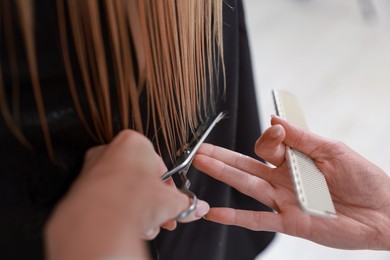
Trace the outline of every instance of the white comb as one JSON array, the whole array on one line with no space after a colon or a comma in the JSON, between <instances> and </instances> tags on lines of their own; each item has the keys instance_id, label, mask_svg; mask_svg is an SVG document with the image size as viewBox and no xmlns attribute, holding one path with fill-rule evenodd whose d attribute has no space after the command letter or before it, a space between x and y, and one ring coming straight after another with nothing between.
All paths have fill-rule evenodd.
<instances>
[{"instance_id":1,"label":"white comb","mask_svg":"<svg viewBox=\"0 0 390 260\"><path fill-rule=\"evenodd\" d=\"M309 214L325 217L336 217L336 213L329 189L327 185L326 180L322 172L317 167L312 159L304 154L287 146L286 157L289 169L296 192L298 202L303 211ZM281 90L273 90L274 101L277 115L296 125L306 129L308 128L303 113L296 96L289 92Z\"/></svg>"}]
</instances>

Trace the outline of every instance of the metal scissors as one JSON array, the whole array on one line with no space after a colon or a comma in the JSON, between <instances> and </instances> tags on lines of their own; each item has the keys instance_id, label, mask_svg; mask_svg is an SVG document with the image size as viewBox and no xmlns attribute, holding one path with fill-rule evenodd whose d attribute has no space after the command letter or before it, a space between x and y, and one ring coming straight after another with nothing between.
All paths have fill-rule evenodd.
<instances>
[{"instance_id":1,"label":"metal scissors","mask_svg":"<svg viewBox=\"0 0 390 260\"><path fill-rule=\"evenodd\" d=\"M189 216L196 208L197 202L198 200L196 195L189 189L191 184L191 183L187 176L187 173L191 165L197 151L201 145L205 140L215 126L220 120L224 118L226 114L224 112L220 112L208 127L205 125L200 127L195 133L194 137L189 143L188 147L184 151L177 161L173 168L165 173L161 176L161 180L165 181L169 178L176 173L178 173L181 179L182 183L180 189L180 191L187 195L190 198L191 202L190 206L176 217L176 220L180 220L185 218Z\"/></svg>"}]
</instances>

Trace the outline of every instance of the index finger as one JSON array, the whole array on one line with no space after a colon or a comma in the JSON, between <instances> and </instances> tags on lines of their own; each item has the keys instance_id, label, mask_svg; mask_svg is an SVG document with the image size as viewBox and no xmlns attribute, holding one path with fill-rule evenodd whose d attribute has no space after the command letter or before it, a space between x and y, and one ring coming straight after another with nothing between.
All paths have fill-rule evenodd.
<instances>
[{"instance_id":1,"label":"index finger","mask_svg":"<svg viewBox=\"0 0 390 260\"><path fill-rule=\"evenodd\" d=\"M272 172L270 167L259 161L255 159L237 152L232 151L228 149L204 143L198 150L198 154L202 154L220 161L230 166L250 174L261 178L268 182L271 178Z\"/></svg>"}]
</instances>

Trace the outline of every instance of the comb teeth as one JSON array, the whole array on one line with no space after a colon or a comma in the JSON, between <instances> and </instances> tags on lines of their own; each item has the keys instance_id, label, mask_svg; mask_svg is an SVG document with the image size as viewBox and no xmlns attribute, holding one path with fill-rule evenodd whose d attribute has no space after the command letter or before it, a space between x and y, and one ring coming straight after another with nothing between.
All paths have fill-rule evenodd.
<instances>
[{"instance_id":1,"label":"comb teeth","mask_svg":"<svg viewBox=\"0 0 390 260\"><path fill-rule=\"evenodd\" d=\"M324 175L317 167L312 159L304 154L288 147L286 155L291 176L296 192L298 201L303 211L307 212L307 213L324 217L336 217L336 213L330 193ZM295 95L289 92L280 90L274 90L273 93L276 111L278 115L292 123L306 129L308 128L303 112Z\"/></svg>"},{"instance_id":2,"label":"comb teeth","mask_svg":"<svg viewBox=\"0 0 390 260\"><path fill-rule=\"evenodd\" d=\"M312 159L300 152L290 148L288 149L289 165L293 182L295 183L296 191L301 208L305 211L311 214L325 216L334 217L336 213L326 181L325 177L315 164Z\"/></svg>"}]
</instances>

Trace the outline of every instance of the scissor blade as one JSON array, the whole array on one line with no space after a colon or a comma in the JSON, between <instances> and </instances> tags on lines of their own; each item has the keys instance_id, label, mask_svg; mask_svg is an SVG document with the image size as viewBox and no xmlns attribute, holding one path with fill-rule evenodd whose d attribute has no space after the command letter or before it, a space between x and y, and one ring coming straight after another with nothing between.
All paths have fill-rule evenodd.
<instances>
[{"instance_id":1,"label":"scissor blade","mask_svg":"<svg viewBox=\"0 0 390 260\"><path fill-rule=\"evenodd\" d=\"M211 132L217 123L221 121L225 116L226 115L223 111L217 115L217 116L213 121L208 127L201 137L196 141L186 150L188 152L184 152L182 156L186 157L185 158L181 163L176 166L172 169L163 174L161 178L162 181L165 181L174 174L180 171L186 167L187 165L191 164L194 157L197 151L201 145L205 140Z\"/></svg>"}]
</instances>

